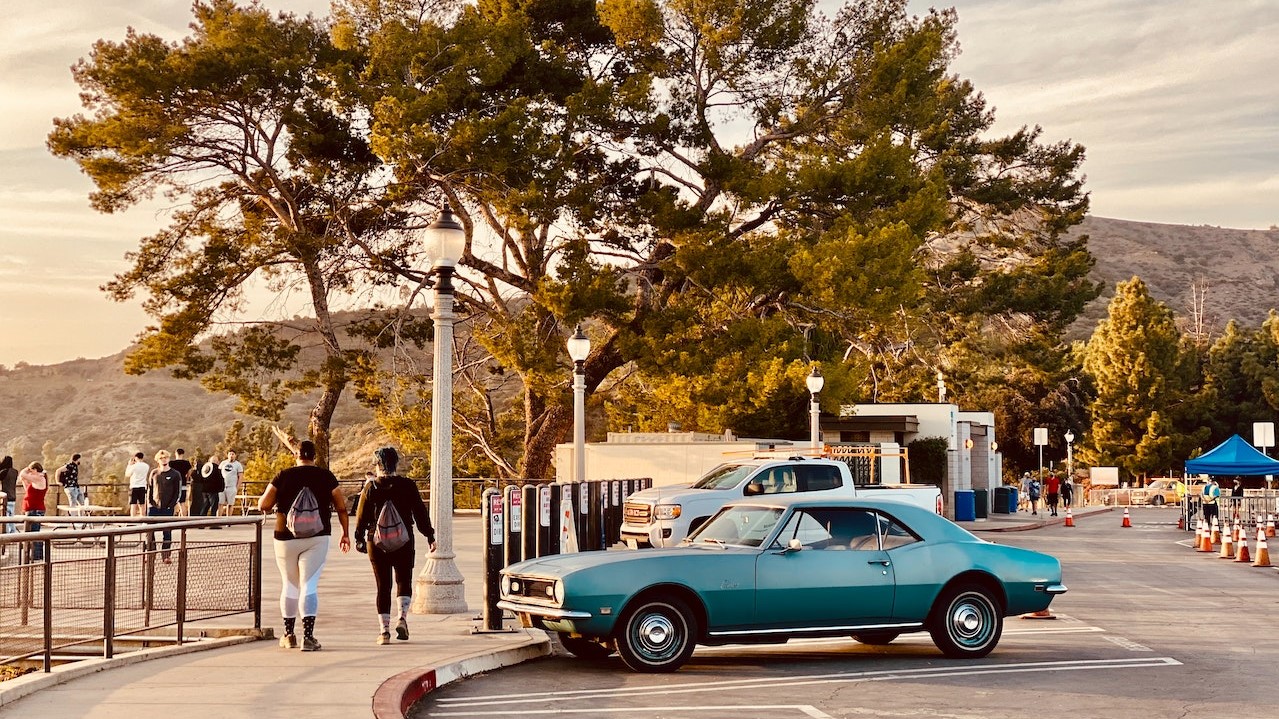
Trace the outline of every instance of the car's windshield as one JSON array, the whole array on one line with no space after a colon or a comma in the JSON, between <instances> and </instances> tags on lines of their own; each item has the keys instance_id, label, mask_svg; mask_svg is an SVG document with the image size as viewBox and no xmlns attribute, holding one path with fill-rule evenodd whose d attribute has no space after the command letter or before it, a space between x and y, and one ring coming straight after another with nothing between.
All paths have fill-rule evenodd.
<instances>
[{"instance_id":1,"label":"car's windshield","mask_svg":"<svg viewBox=\"0 0 1279 719\"><path fill-rule=\"evenodd\" d=\"M698 480L692 487L702 489L722 490L734 488L749 474L756 468L752 465L727 464L719 466Z\"/></svg>"},{"instance_id":2,"label":"car's windshield","mask_svg":"<svg viewBox=\"0 0 1279 719\"><path fill-rule=\"evenodd\" d=\"M783 512L782 508L749 506L731 506L722 510L703 525L689 539L689 543L726 544L757 547L771 534Z\"/></svg>"}]
</instances>

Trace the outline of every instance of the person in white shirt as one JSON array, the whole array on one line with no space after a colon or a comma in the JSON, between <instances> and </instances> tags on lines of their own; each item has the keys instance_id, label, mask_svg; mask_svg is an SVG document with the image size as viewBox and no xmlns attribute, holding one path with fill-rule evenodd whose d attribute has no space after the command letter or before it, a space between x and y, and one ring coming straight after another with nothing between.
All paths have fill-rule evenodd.
<instances>
[{"instance_id":1,"label":"person in white shirt","mask_svg":"<svg viewBox=\"0 0 1279 719\"><path fill-rule=\"evenodd\" d=\"M231 515L235 507L240 480L244 472L244 466L237 459L237 453L233 450L228 450L226 458L220 466L224 483L224 489L222 501L222 505L225 509L225 514Z\"/></svg>"},{"instance_id":2,"label":"person in white shirt","mask_svg":"<svg viewBox=\"0 0 1279 719\"><path fill-rule=\"evenodd\" d=\"M144 516L146 512L147 496L147 481L151 467L145 462L145 456L143 452L138 452L130 459L125 471L125 477L129 480L130 496L130 516Z\"/></svg>"}]
</instances>

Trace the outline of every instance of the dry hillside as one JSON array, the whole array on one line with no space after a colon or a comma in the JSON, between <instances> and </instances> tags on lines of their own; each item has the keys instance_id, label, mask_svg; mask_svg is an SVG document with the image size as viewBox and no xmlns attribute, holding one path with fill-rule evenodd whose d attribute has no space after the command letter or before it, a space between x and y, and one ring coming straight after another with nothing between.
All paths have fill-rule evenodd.
<instances>
[{"instance_id":1,"label":"dry hillside","mask_svg":"<svg viewBox=\"0 0 1279 719\"><path fill-rule=\"evenodd\" d=\"M1184 322L1192 316L1194 287L1203 291L1204 326L1215 336L1229 319L1236 319L1246 326L1259 326L1271 308L1279 308L1279 259L1275 252L1279 245L1279 230L1239 230L1208 226L1174 225L1089 217L1075 232L1089 235L1089 249L1097 259L1093 277L1104 284L1103 295L1088 308L1084 317L1071 334L1085 338L1105 312L1117 282L1140 275L1154 297L1166 303Z\"/></svg>"}]
</instances>

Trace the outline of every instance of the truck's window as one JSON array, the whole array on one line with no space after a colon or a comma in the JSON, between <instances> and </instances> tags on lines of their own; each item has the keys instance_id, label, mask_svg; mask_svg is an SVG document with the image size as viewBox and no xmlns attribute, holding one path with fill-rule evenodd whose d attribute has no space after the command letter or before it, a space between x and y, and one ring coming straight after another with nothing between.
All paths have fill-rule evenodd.
<instances>
[{"instance_id":1,"label":"truck's window","mask_svg":"<svg viewBox=\"0 0 1279 719\"><path fill-rule=\"evenodd\" d=\"M742 465L728 464L719 466L698 480L692 487L702 489L722 490L736 487L755 467L751 465Z\"/></svg>"},{"instance_id":2,"label":"truck's window","mask_svg":"<svg viewBox=\"0 0 1279 719\"><path fill-rule=\"evenodd\" d=\"M821 491L835 489L842 485L842 477L837 467L826 465L800 465L795 468L798 479L798 492Z\"/></svg>"}]
</instances>

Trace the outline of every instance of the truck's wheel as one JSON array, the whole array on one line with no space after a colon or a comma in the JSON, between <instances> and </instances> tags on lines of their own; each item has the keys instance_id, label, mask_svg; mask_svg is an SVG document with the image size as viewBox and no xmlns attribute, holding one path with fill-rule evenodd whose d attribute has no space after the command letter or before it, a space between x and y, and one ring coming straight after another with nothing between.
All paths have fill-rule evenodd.
<instances>
[{"instance_id":1,"label":"truck's wheel","mask_svg":"<svg viewBox=\"0 0 1279 719\"><path fill-rule=\"evenodd\" d=\"M949 658L980 658L986 656L995 648L1002 634L1003 617L998 603L988 590L976 584L960 584L946 589L938 599L929 622L929 632L935 644Z\"/></svg>"},{"instance_id":2,"label":"truck's wheel","mask_svg":"<svg viewBox=\"0 0 1279 719\"><path fill-rule=\"evenodd\" d=\"M563 632L559 632L558 638L562 646L571 654L580 659L595 661L603 660L613 653L613 648L592 639L580 637L573 637Z\"/></svg>"},{"instance_id":3,"label":"truck's wheel","mask_svg":"<svg viewBox=\"0 0 1279 719\"><path fill-rule=\"evenodd\" d=\"M691 611L678 599L650 598L639 602L634 608L630 609L620 623L616 639L617 650L624 663L634 671L646 673L674 672L689 659L695 647L698 628Z\"/></svg>"}]
</instances>

